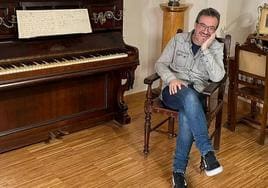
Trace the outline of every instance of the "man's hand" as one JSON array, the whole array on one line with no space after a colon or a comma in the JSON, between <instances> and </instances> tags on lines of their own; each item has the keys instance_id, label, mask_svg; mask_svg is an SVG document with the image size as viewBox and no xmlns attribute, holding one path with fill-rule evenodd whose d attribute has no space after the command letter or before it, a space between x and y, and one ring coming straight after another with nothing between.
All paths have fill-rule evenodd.
<instances>
[{"instance_id":1,"label":"man's hand","mask_svg":"<svg viewBox=\"0 0 268 188\"><path fill-rule=\"evenodd\" d=\"M187 84L186 84L180 80L174 79L175 80L171 80L169 84L169 93L172 95L176 94L179 88L180 91L182 87L182 85L187 87Z\"/></svg>"},{"instance_id":2,"label":"man's hand","mask_svg":"<svg viewBox=\"0 0 268 188\"><path fill-rule=\"evenodd\" d=\"M208 48L212 43L216 36L216 33L215 33L211 34L211 36L201 45L201 49L204 50Z\"/></svg>"}]
</instances>

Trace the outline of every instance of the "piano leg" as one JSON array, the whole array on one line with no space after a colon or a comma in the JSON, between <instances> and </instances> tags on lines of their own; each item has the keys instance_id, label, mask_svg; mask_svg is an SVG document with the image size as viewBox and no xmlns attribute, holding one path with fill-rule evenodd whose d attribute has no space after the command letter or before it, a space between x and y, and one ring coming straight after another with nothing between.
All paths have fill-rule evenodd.
<instances>
[{"instance_id":1,"label":"piano leg","mask_svg":"<svg viewBox=\"0 0 268 188\"><path fill-rule=\"evenodd\" d=\"M115 119L120 125L124 125L130 123L131 121L131 119L127 112L128 108L128 106L124 103L122 103L120 107L120 109L117 114L116 113Z\"/></svg>"},{"instance_id":2,"label":"piano leg","mask_svg":"<svg viewBox=\"0 0 268 188\"><path fill-rule=\"evenodd\" d=\"M121 81L121 85L119 90L118 91L117 97L118 105L117 103L118 108L117 113L115 116L115 120L120 124L122 125L127 124L131 122L131 119L127 111L128 111L128 107L126 103L124 101L124 92L132 88L133 87L134 79L134 72L136 68L136 67L130 69L124 70L123 71L119 71L118 74L120 74ZM122 84L123 80L126 80L125 83Z\"/></svg>"}]
</instances>

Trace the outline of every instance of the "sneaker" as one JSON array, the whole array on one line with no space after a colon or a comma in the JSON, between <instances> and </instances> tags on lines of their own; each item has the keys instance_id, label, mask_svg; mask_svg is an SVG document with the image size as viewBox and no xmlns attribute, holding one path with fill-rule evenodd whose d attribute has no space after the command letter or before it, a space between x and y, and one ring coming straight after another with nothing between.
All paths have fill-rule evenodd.
<instances>
[{"instance_id":1,"label":"sneaker","mask_svg":"<svg viewBox=\"0 0 268 188\"><path fill-rule=\"evenodd\" d=\"M218 160L217 160L213 151L209 151L204 157L202 155L201 157L201 161L200 168L201 170L205 170L206 175L209 176L213 176L218 174L222 172L223 171L223 167L219 164Z\"/></svg>"},{"instance_id":2,"label":"sneaker","mask_svg":"<svg viewBox=\"0 0 268 188\"><path fill-rule=\"evenodd\" d=\"M173 184L173 188L187 188L187 184L183 173L177 173L173 172L172 182Z\"/></svg>"}]
</instances>

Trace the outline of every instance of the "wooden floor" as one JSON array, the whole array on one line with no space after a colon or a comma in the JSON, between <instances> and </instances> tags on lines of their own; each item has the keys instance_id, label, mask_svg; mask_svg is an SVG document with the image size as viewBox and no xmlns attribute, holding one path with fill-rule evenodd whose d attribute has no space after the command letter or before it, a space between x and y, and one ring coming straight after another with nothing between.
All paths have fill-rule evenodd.
<instances>
[{"instance_id":1,"label":"wooden floor","mask_svg":"<svg viewBox=\"0 0 268 188\"><path fill-rule=\"evenodd\" d=\"M166 135L158 133L153 133L151 138L151 153L146 159L142 153L143 147L143 131L144 121L143 108L144 93L128 96L126 100L129 105L129 111L132 118L132 123L123 127L116 126L112 121L84 131L65 136L62 140L54 140L49 144L41 143L33 145L20 149L2 154L0 154L0 188L34 188L38 187L67 188L115 187L124 188L128 187L141 188L147 187L158 188L167 188L171 187L171 180L173 153L175 146L175 139L168 139ZM256 131L252 131L253 129L243 125L239 125L235 133L223 128L221 149L217 154L220 161L224 168L224 172L216 177L207 177L199 172L200 154L194 146L192 150L187 174L189 187L200 188L237 188L242 187L257 188L268 187L268 142L265 146L261 146L256 143ZM155 121L162 117L156 117Z\"/></svg>"}]
</instances>

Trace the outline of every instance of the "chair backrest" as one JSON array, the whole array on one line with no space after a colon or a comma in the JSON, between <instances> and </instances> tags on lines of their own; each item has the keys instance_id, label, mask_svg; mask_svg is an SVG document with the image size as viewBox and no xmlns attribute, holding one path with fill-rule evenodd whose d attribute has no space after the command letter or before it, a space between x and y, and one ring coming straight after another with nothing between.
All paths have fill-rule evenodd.
<instances>
[{"instance_id":1,"label":"chair backrest","mask_svg":"<svg viewBox=\"0 0 268 188\"><path fill-rule=\"evenodd\" d=\"M216 37L216 40L221 43L224 43L224 63L227 67L227 59L229 59L230 55L231 38L231 35L227 34L224 38L218 37ZM177 32L178 33L182 33L183 31L182 29L178 29Z\"/></svg>"},{"instance_id":2,"label":"chair backrest","mask_svg":"<svg viewBox=\"0 0 268 188\"><path fill-rule=\"evenodd\" d=\"M267 75L267 64L268 60L267 59L268 53L265 52L258 48L253 45L247 45L249 44L240 45L238 42L235 47L235 61L237 65L238 73L239 74L243 74L254 77L264 80Z\"/></svg>"},{"instance_id":3,"label":"chair backrest","mask_svg":"<svg viewBox=\"0 0 268 188\"><path fill-rule=\"evenodd\" d=\"M207 103L205 111L210 113L211 109L217 109L217 108L219 101L223 101L224 95L225 94L226 82L228 76L229 70L229 63L230 53L231 39L231 35L227 34L224 38L220 38L218 37L215 39L219 42L224 44L223 60L224 66L226 73L224 77L221 81L219 86L213 85L213 84L211 85L212 87L211 89L213 90L213 87L217 89L218 93L217 91L216 97L213 97L207 98L206 103ZM213 118L214 114L208 113L207 112L207 117L209 123ZM213 91L213 92L205 89L203 92L204 94L208 94L210 95L215 92Z\"/></svg>"},{"instance_id":4,"label":"chair backrest","mask_svg":"<svg viewBox=\"0 0 268 188\"><path fill-rule=\"evenodd\" d=\"M227 71L228 61L230 57L230 53L231 39L231 35L227 34L224 38L218 38L220 37L215 38L219 41L218 42L224 43L224 64Z\"/></svg>"},{"instance_id":5,"label":"chair backrest","mask_svg":"<svg viewBox=\"0 0 268 188\"><path fill-rule=\"evenodd\" d=\"M250 44L246 44L240 45L238 42L235 47L235 66L233 74L235 75L235 83L237 87L241 87L245 86L248 88L252 88L252 92L254 92L259 88L263 88L267 86L268 82L268 53L258 48L254 45ZM259 97L261 100L257 102L262 102L264 97L264 92Z\"/></svg>"}]
</instances>

